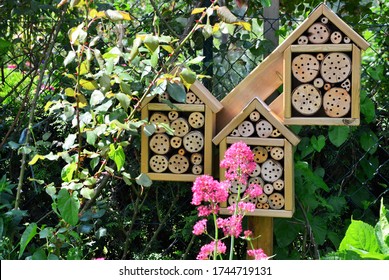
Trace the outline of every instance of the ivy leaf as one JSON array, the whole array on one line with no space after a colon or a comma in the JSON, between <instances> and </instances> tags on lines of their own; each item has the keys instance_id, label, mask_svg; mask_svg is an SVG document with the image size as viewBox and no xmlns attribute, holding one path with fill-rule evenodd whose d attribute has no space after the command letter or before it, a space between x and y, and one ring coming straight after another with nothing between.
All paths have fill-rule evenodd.
<instances>
[{"instance_id":1,"label":"ivy leaf","mask_svg":"<svg viewBox=\"0 0 389 280\"><path fill-rule=\"evenodd\" d=\"M370 131L363 131L360 137L360 142L361 146L365 151L371 153L369 154L373 154L377 151L379 139L373 131L369 130Z\"/></svg>"},{"instance_id":2,"label":"ivy leaf","mask_svg":"<svg viewBox=\"0 0 389 280\"><path fill-rule=\"evenodd\" d=\"M367 123L369 123L373 121L376 115L375 110L375 105L373 101L369 98L366 97L361 103L361 112L365 117Z\"/></svg>"},{"instance_id":3,"label":"ivy leaf","mask_svg":"<svg viewBox=\"0 0 389 280\"><path fill-rule=\"evenodd\" d=\"M75 226L78 222L79 218L78 217L78 212L80 207L80 203L77 197L77 191L74 191L72 195L70 195L68 190L66 189L61 189L58 194L57 201L57 203L58 209L62 217L65 221L71 225Z\"/></svg>"},{"instance_id":4,"label":"ivy leaf","mask_svg":"<svg viewBox=\"0 0 389 280\"><path fill-rule=\"evenodd\" d=\"M180 103L185 103L186 101L186 93L185 89L182 84L174 83L174 82L172 83L168 83L167 86L167 91L172 98L176 101Z\"/></svg>"},{"instance_id":5,"label":"ivy leaf","mask_svg":"<svg viewBox=\"0 0 389 280\"><path fill-rule=\"evenodd\" d=\"M332 144L333 144L337 147L339 147L348 139L350 131L350 127L346 126L331 126L329 129L329 138Z\"/></svg>"},{"instance_id":6,"label":"ivy leaf","mask_svg":"<svg viewBox=\"0 0 389 280\"><path fill-rule=\"evenodd\" d=\"M120 171L124 164L125 160L125 156L124 151L122 146L118 146L115 150L115 145L113 144L110 145L110 150L108 154L109 158L113 160L115 163L117 167L117 171Z\"/></svg>"},{"instance_id":7,"label":"ivy leaf","mask_svg":"<svg viewBox=\"0 0 389 280\"><path fill-rule=\"evenodd\" d=\"M384 205L383 200L381 198L380 216L379 220L375 227L375 232L377 239L379 245L382 253L386 255L389 255L389 227L388 214L387 210Z\"/></svg>"},{"instance_id":8,"label":"ivy leaf","mask_svg":"<svg viewBox=\"0 0 389 280\"><path fill-rule=\"evenodd\" d=\"M29 243L37 233L37 225L36 223L32 223L30 224L29 224L23 233L20 242L20 248L19 257L18 256L19 260L23 254L25 250L25 249Z\"/></svg>"},{"instance_id":9,"label":"ivy leaf","mask_svg":"<svg viewBox=\"0 0 389 280\"><path fill-rule=\"evenodd\" d=\"M150 187L152 185L152 181L147 174L143 173L142 173L135 179L137 184L145 187Z\"/></svg>"},{"instance_id":10,"label":"ivy leaf","mask_svg":"<svg viewBox=\"0 0 389 280\"><path fill-rule=\"evenodd\" d=\"M323 135L319 135L318 139L316 136L312 136L310 141L314 149L318 152L319 152L324 148L325 144L325 140L326 140L324 136Z\"/></svg>"},{"instance_id":11,"label":"ivy leaf","mask_svg":"<svg viewBox=\"0 0 389 280\"><path fill-rule=\"evenodd\" d=\"M345 250L349 250L354 248L362 250L369 252L374 252L379 253L379 246L377 240L375 236L374 228L370 225L361 221L357 220L352 220L350 225L347 230L345 236L342 241L339 247L339 251Z\"/></svg>"},{"instance_id":12,"label":"ivy leaf","mask_svg":"<svg viewBox=\"0 0 389 280\"><path fill-rule=\"evenodd\" d=\"M68 163L70 164L65 165L61 171L61 177L64 182L70 182L72 180L73 176L74 173L77 168L77 165L74 161L73 163Z\"/></svg>"}]
</instances>

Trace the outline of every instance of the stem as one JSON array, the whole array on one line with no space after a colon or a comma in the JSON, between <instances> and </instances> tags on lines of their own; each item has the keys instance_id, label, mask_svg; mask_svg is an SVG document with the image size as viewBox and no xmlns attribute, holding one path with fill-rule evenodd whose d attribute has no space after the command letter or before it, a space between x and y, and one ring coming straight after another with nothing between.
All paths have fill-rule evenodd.
<instances>
[{"instance_id":1,"label":"stem","mask_svg":"<svg viewBox=\"0 0 389 280\"><path fill-rule=\"evenodd\" d=\"M66 13L66 9L63 9L61 14L55 27L51 35L49 40L50 44L46 50L43 65L40 70L39 80L38 81L37 86L31 106L29 114L28 129L26 135L26 139L25 143L26 147L29 143L30 137L30 131L32 128L32 124L34 120L34 116L37 103L39 95L40 95L41 87L45 71L47 67L49 59L52 53L53 48L57 37L59 33L65 13ZM16 197L15 202L15 209L19 209L21 192L24 179L25 170L26 168L27 154L23 152L21 163L21 167L17 189Z\"/></svg>"},{"instance_id":2,"label":"stem","mask_svg":"<svg viewBox=\"0 0 389 280\"><path fill-rule=\"evenodd\" d=\"M214 250L213 259L216 260L217 256L218 240L219 242L218 237L218 232L217 221L217 217L215 213L213 213L214 224L215 230L215 246Z\"/></svg>"}]
</instances>

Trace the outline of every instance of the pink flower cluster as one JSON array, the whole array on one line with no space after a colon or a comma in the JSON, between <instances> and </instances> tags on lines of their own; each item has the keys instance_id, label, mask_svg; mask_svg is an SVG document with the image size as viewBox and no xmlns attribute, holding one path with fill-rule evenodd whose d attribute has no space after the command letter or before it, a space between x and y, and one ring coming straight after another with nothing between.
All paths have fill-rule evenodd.
<instances>
[{"instance_id":1,"label":"pink flower cluster","mask_svg":"<svg viewBox=\"0 0 389 280\"><path fill-rule=\"evenodd\" d=\"M218 218L217 221L217 227L223 230L224 235L227 236L233 236L236 238L238 238L242 231L242 224L243 216L241 215L234 215L224 219L222 218Z\"/></svg>"},{"instance_id":2,"label":"pink flower cluster","mask_svg":"<svg viewBox=\"0 0 389 280\"><path fill-rule=\"evenodd\" d=\"M252 250L247 250L247 255L251 257L254 257L255 260L266 260L270 258L264 253L265 252L261 249L254 249Z\"/></svg>"},{"instance_id":3,"label":"pink flower cluster","mask_svg":"<svg viewBox=\"0 0 389 280\"><path fill-rule=\"evenodd\" d=\"M195 205L199 205L203 202L207 202L216 203L226 202L228 195L228 185L222 182L222 184L216 180L214 180L212 176L206 175L201 176L197 177L194 183L192 188L193 196L191 204Z\"/></svg>"},{"instance_id":4,"label":"pink flower cluster","mask_svg":"<svg viewBox=\"0 0 389 280\"><path fill-rule=\"evenodd\" d=\"M250 174L255 170L256 165L254 161L254 156L252 152L249 147L244 142L240 141L232 145L226 150L224 158L220 163L220 168L226 168L225 178L231 181L235 179L239 180L243 184L247 184L247 179Z\"/></svg>"},{"instance_id":5,"label":"pink flower cluster","mask_svg":"<svg viewBox=\"0 0 389 280\"><path fill-rule=\"evenodd\" d=\"M226 251L226 245L221 241L217 241L217 247L215 241L213 241L210 243L202 246L199 253L197 257L198 260L208 260L210 256L214 251L216 249L217 254L224 254Z\"/></svg>"}]
</instances>

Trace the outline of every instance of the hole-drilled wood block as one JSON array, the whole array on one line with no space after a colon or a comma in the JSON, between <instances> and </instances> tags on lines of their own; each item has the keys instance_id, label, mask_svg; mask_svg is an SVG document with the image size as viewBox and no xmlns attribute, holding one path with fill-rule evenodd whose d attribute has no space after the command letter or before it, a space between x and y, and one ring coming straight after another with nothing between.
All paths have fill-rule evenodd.
<instances>
[{"instance_id":1,"label":"hole-drilled wood block","mask_svg":"<svg viewBox=\"0 0 389 280\"><path fill-rule=\"evenodd\" d=\"M314 44L322 44L328 41L328 40L330 36L330 32L327 26L321 23L315 23L309 27L308 32L310 34L308 37L310 42Z\"/></svg>"},{"instance_id":2,"label":"hole-drilled wood block","mask_svg":"<svg viewBox=\"0 0 389 280\"><path fill-rule=\"evenodd\" d=\"M351 106L351 98L347 91L346 90L342 88L341 88L336 87L332 88L324 94L323 101L323 107L324 109L326 114L330 117L342 117L346 115L349 111Z\"/></svg>"},{"instance_id":3,"label":"hole-drilled wood block","mask_svg":"<svg viewBox=\"0 0 389 280\"><path fill-rule=\"evenodd\" d=\"M254 203L252 204L256 205L258 201L257 198L258 197L253 198L251 197L247 197L245 200L245 202Z\"/></svg>"},{"instance_id":4,"label":"hole-drilled wood block","mask_svg":"<svg viewBox=\"0 0 389 280\"><path fill-rule=\"evenodd\" d=\"M268 195L264 193L258 197L257 198L258 202L261 203L266 203L268 200Z\"/></svg>"},{"instance_id":5,"label":"hole-drilled wood block","mask_svg":"<svg viewBox=\"0 0 389 280\"><path fill-rule=\"evenodd\" d=\"M342 82L341 87L345 89L345 90L349 92L351 88L351 83L349 79L346 79L346 80Z\"/></svg>"},{"instance_id":6,"label":"hole-drilled wood block","mask_svg":"<svg viewBox=\"0 0 389 280\"><path fill-rule=\"evenodd\" d=\"M271 136L273 131L273 127L271 123L265 120L260 120L256 125L256 129L257 135L261 138L267 138Z\"/></svg>"},{"instance_id":7,"label":"hole-drilled wood block","mask_svg":"<svg viewBox=\"0 0 389 280\"><path fill-rule=\"evenodd\" d=\"M158 96L158 100L161 104L162 103L165 101L170 99L169 96L170 95L166 92L163 93L159 95Z\"/></svg>"},{"instance_id":8,"label":"hole-drilled wood block","mask_svg":"<svg viewBox=\"0 0 389 280\"><path fill-rule=\"evenodd\" d=\"M149 165L152 171L159 173L164 172L168 167L168 160L166 156L160 155L155 155L151 157L149 161Z\"/></svg>"},{"instance_id":9,"label":"hole-drilled wood block","mask_svg":"<svg viewBox=\"0 0 389 280\"><path fill-rule=\"evenodd\" d=\"M292 64L292 72L295 78L301 82L305 83L311 81L316 78L319 72L320 66L319 62L315 56L308 54L301 54L299 55L293 59Z\"/></svg>"},{"instance_id":10,"label":"hole-drilled wood block","mask_svg":"<svg viewBox=\"0 0 389 280\"><path fill-rule=\"evenodd\" d=\"M325 91L326 89L326 91L330 89L332 88L330 87L332 87L330 83L325 83L323 87Z\"/></svg>"},{"instance_id":11,"label":"hole-drilled wood block","mask_svg":"<svg viewBox=\"0 0 389 280\"><path fill-rule=\"evenodd\" d=\"M316 56L316 57L318 61L322 61L324 58L324 54L322 53L318 53Z\"/></svg>"},{"instance_id":12,"label":"hole-drilled wood block","mask_svg":"<svg viewBox=\"0 0 389 280\"><path fill-rule=\"evenodd\" d=\"M193 153L191 156L190 160L192 164L196 165L200 165L202 163L203 159L203 155L200 153Z\"/></svg>"},{"instance_id":13,"label":"hole-drilled wood block","mask_svg":"<svg viewBox=\"0 0 389 280\"><path fill-rule=\"evenodd\" d=\"M269 203L264 203L262 207L263 207L264 210L266 210L270 208L270 207Z\"/></svg>"},{"instance_id":14,"label":"hole-drilled wood block","mask_svg":"<svg viewBox=\"0 0 389 280\"><path fill-rule=\"evenodd\" d=\"M269 159L262 164L261 169L261 175L264 180L271 183L277 180L282 176L283 172L283 168L281 164L275 160Z\"/></svg>"},{"instance_id":15,"label":"hole-drilled wood block","mask_svg":"<svg viewBox=\"0 0 389 280\"><path fill-rule=\"evenodd\" d=\"M174 121L175 120L179 117L179 113L176 111L169 111L168 113L168 117L170 121Z\"/></svg>"},{"instance_id":16,"label":"hole-drilled wood block","mask_svg":"<svg viewBox=\"0 0 389 280\"><path fill-rule=\"evenodd\" d=\"M295 109L299 112L304 115L312 115L316 113L320 109L322 102L322 98L319 90L310 84L302 84L295 89L292 94L292 104Z\"/></svg>"},{"instance_id":17,"label":"hole-drilled wood block","mask_svg":"<svg viewBox=\"0 0 389 280\"><path fill-rule=\"evenodd\" d=\"M238 192L242 194L246 189L248 187L244 184L242 184L236 179L231 182L230 191L233 193L238 193ZM240 187L240 191L239 189Z\"/></svg>"},{"instance_id":18,"label":"hole-drilled wood block","mask_svg":"<svg viewBox=\"0 0 389 280\"><path fill-rule=\"evenodd\" d=\"M300 45L304 45L308 44L309 41L307 36L302 35L302 36L299 37L297 41L298 44Z\"/></svg>"},{"instance_id":19,"label":"hole-drilled wood block","mask_svg":"<svg viewBox=\"0 0 389 280\"><path fill-rule=\"evenodd\" d=\"M260 165L257 163L255 163L256 165L255 169L253 171L250 175L250 177L256 177L260 175L261 169Z\"/></svg>"},{"instance_id":20,"label":"hole-drilled wood block","mask_svg":"<svg viewBox=\"0 0 389 280\"><path fill-rule=\"evenodd\" d=\"M180 148L178 151L178 154L183 156L187 153L186 152L184 148Z\"/></svg>"},{"instance_id":21,"label":"hole-drilled wood block","mask_svg":"<svg viewBox=\"0 0 389 280\"><path fill-rule=\"evenodd\" d=\"M323 24L327 24L328 22L328 18L327 17L323 17L322 16L321 21Z\"/></svg>"},{"instance_id":22,"label":"hole-drilled wood block","mask_svg":"<svg viewBox=\"0 0 389 280\"><path fill-rule=\"evenodd\" d=\"M260 117L260 113L258 111L254 110L254 111L250 113L249 118L252 122L256 122L259 121Z\"/></svg>"},{"instance_id":23,"label":"hole-drilled wood block","mask_svg":"<svg viewBox=\"0 0 389 280\"><path fill-rule=\"evenodd\" d=\"M203 134L199 131L193 131L184 136L183 140L183 144L185 148L187 151L193 153L198 152L203 149L204 143L204 138Z\"/></svg>"},{"instance_id":24,"label":"hole-drilled wood block","mask_svg":"<svg viewBox=\"0 0 389 280\"><path fill-rule=\"evenodd\" d=\"M184 156L177 154L175 154L169 159L168 166L169 169L172 173L179 174L185 173L189 168L189 163L188 159Z\"/></svg>"},{"instance_id":25,"label":"hole-drilled wood block","mask_svg":"<svg viewBox=\"0 0 389 280\"><path fill-rule=\"evenodd\" d=\"M265 147L258 146L254 148L253 147L252 151L254 155L254 161L257 163L262 163L266 161L268 157L268 152Z\"/></svg>"},{"instance_id":26,"label":"hole-drilled wood block","mask_svg":"<svg viewBox=\"0 0 389 280\"><path fill-rule=\"evenodd\" d=\"M160 127L158 127L159 122L160 123L164 123L168 125L170 124L169 117L162 113L153 113L150 118L150 122L155 123L157 126L156 134L157 133L164 133L166 132L164 128Z\"/></svg>"},{"instance_id":27,"label":"hole-drilled wood block","mask_svg":"<svg viewBox=\"0 0 389 280\"><path fill-rule=\"evenodd\" d=\"M263 186L264 184L264 182L262 178L258 176L259 177L253 177L249 179L249 184L256 184L260 186Z\"/></svg>"},{"instance_id":28,"label":"hole-drilled wood block","mask_svg":"<svg viewBox=\"0 0 389 280\"><path fill-rule=\"evenodd\" d=\"M182 118L178 118L172 122L170 126L173 130L174 128L174 135L177 136L182 137L186 135L189 132L190 128L188 123L186 119Z\"/></svg>"},{"instance_id":29,"label":"hole-drilled wood block","mask_svg":"<svg viewBox=\"0 0 389 280\"><path fill-rule=\"evenodd\" d=\"M171 138L170 143L170 144L172 148L176 148L176 149L181 147L182 143L182 138L177 136L175 136Z\"/></svg>"},{"instance_id":30,"label":"hole-drilled wood block","mask_svg":"<svg viewBox=\"0 0 389 280\"><path fill-rule=\"evenodd\" d=\"M256 208L259 209L263 209L263 203L258 202L256 205Z\"/></svg>"},{"instance_id":31,"label":"hole-drilled wood block","mask_svg":"<svg viewBox=\"0 0 389 280\"><path fill-rule=\"evenodd\" d=\"M170 148L170 144L169 137L165 134L155 134L151 137L149 145L151 150L152 151L157 154L163 155L169 152Z\"/></svg>"},{"instance_id":32,"label":"hole-drilled wood block","mask_svg":"<svg viewBox=\"0 0 389 280\"><path fill-rule=\"evenodd\" d=\"M194 112L189 115L188 121L191 126L192 127L196 129L203 127L205 122L205 118L204 115L200 112Z\"/></svg>"},{"instance_id":33,"label":"hole-drilled wood block","mask_svg":"<svg viewBox=\"0 0 389 280\"><path fill-rule=\"evenodd\" d=\"M324 86L324 82L322 78L316 78L313 83L313 85L317 88L322 88Z\"/></svg>"},{"instance_id":34,"label":"hole-drilled wood block","mask_svg":"<svg viewBox=\"0 0 389 280\"><path fill-rule=\"evenodd\" d=\"M279 210L283 208L285 204L285 200L283 195L278 193L273 193L273 194L269 196L268 201L270 208L277 210Z\"/></svg>"},{"instance_id":35,"label":"hole-drilled wood block","mask_svg":"<svg viewBox=\"0 0 389 280\"><path fill-rule=\"evenodd\" d=\"M278 129L274 128L270 136L275 138L281 136L281 133Z\"/></svg>"},{"instance_id":36,"label":"hole-drilled wood block","mask_svg":"<svg viewBox=\"0 0 389 280\"><path fill-rule=\"evenodd\" d=\"M235 205L236 203L236 199L237 201L238 194L232 194L230 195L229 195L228 199L228 203L231 207L231 205Z\"/></svg>"},{"instance_id":37,"label":"hole-drilled wood block","mask_svg":"<svg viewBox=\"0 0 389 280\"><path fill-rule=\"evenodd\" d=\"M189 104L194 104L197 100L197 96L192 92L187 92L186 97L186 103Z\"/></svg>"},{"instance_id":38,"label":"hole-drilled wood block","mask_svg":"<svg viewBox=\"0 0 389 280\"><path fill-rule=\"evenodd\" d=\"M270 152L271 157L276 160L280 160L284 158L284 152L283 148L279 147L273 147Z\"/></svg>"},{"instance_id":39,"label":"hole-drilled wood block","mask_svg":"<svg viewBox=\"0 0 389 280\"><path fill-rule=\"evenodd\" d=\"M268 183L269 184L265 184L263 187L263 192L268 195L272 194L274 192L274 188L272 184Z\"/></svg>"},{"instance_id":40,"label":"hole-drilled wood block","mask_svg":"<svg viewBox=\"0 0 389 280\"><path fill-rule=\"evenodd\" d=\"M239 129L235 129L231 132L230 136L236 137L240 137L241 136L238 130Z\"/></svg>"},{"instance_id":41,"label":"hole-drilled wood block","mask_svg":"<svg viewBox=\"0 0 389 280\"><path fill-rule=\"evenodd\" d=\"M345 36L343 39L343 42L347 44L351 43L351 39L349 37Z\"/></svg>"},{"instance_id":42,"label":"hole-drilled wood block","mask_svg":"<svg viewBox=\"0 0 389 280\"><path fill-rule=\"evenodd\" d=\"M254 125L249 121L243 121L238 127L239 134L244 137L248 137L255 133Z\"/></svg>"},{"instance_id":43,"label":"hole-drilled wood block","mask_svg":"<svg viewBox=\"0 0 389 280\"><path fill-rule=\"evenodd\" d=\"M273 181L273 186L275 190L280 191L284 188L284 181L281 179L276 180L274 183Z\"/></svg>"},{"instance_id":44,"label":"hole-drilled wood block","mask_svg":"<svg viewBox=\"0 0 389 280\"><path fill-rule=\"evenodd\" d=\"M336 83L341 82L349 76L351 72L351 61L348 55L342 53L336 52L327 54L322 63L321 71L321 75L324 80L329 83Z\"/></svg>"},{"instance_id":45,"label":"hole-drilled wood block","mask_svg":"<svg viewBox=\"0 0 389 280\"><path fill-rule=\"evenodd\" d=\"M343 38L342 34L338 31L334 31L334 33L333 31L330 37L331 42L334 44L339 44L341 43Z\"/></svg>"},{"instance_id":46,"label":"hole-drilled wood block","mask_svg":"<svg viewBox=\"0 0 389 280\"><path fill-rule=\"evenodd\" d=\"M196 175L202 174L203 170L203 166L201 165L193 165L192 169L192 173Z\"/></svg>"}]
</instances>

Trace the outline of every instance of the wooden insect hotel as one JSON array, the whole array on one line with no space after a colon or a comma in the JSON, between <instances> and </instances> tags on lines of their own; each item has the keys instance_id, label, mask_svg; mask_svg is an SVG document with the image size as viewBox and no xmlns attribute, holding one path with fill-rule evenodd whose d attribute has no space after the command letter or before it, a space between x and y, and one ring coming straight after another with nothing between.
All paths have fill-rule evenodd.
<instances>
[{"instance_id":1,"label":"wooden insect hotel","mask_svg":"<svg viewBox=\"0 0 389 280\"><path fill-rule=\"evenodd\" d=\"M288 38L290 44L284 52L284 112L285 124L316 125L359 125L360 119L360 81L361 49L365 50L370 45L355 32L324 4L318 7Z\"/></svg>"},{"instance_id":2,"label":"wooden insect hotel","mask_svg":"<svg viewBox=\"0 0 389 280\"><path fill-rule=\"evenodd\" d=\"M222 107L218 100L197 80L186 94L186 103L173 103L173 108L164 102L165 99L169 99L169 95L165 93L161 95L149 97L145 99L141 106L141 111L142 119L146 119L156 124L157 128L156 132L152 135L148 136L143 132L141 136L141 172L147 174L152 180L171 181L194 181L196 177L202 174L212 174L212 139L215 134L215 115ZM168 124L174 131L174 135L170 135L158 124Z\"/></svg>"},{"instance_id":3,"label":"wooden insect hotel","mask_svg":"<svg viewBox=\"0 0 389 280\"><path fill-rule=\"evenodd\" d=\"M256 97L242 111L213 138L214 145L219 145L220 159L223 159L225 152L231 144L241 141L245 142L252 149L257 167L250 176L249 183L256 183L263 187L264 193L257 199L249 200L257 206L256 211L247 215L274 217L292 217L294 210L294 189L293 156L292 145L297 145L300 141L298 137L292 133L268 107L268 106ZM228 199L229 206L235 202L238 191L238 184L233 182L230 188L230 195ZM220 169L220 179L224 181L224 169ZM222 208L221 213L228 214L229 212L226 208ZM241 192L244 192L245 187L241 185Z\"/></svg>"}]
</instances>

